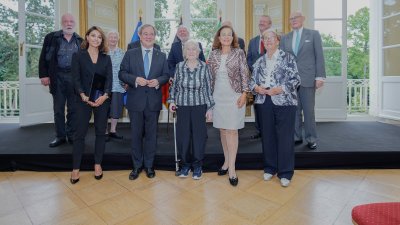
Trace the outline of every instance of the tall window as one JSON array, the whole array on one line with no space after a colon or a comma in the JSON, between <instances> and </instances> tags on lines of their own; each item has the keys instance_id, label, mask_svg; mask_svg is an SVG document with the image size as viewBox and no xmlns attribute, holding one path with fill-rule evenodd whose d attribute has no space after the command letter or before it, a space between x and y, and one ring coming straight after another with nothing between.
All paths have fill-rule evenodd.
<instances>
[{"instance_id":1,"label":"tall window","mask_svg":"<svg viewBox=\"0 0 400 225\"><path fill-rule=\"evenodd\" d=\"M154 23L158 33L156 42L160 45L163 50L168 51L175 38L176 32L178 27L181 22L189 29L191 37L201 43L205 52L205 56L207 57L210 51L214 35L217 29L218 21L218 0L154 0Z\"/></svg>"},{"instance_id":2,"label":"tall window","mask_svg":"<svg viewBox=\"0 0 400 225\"><path fill-rule=\"evenodd\" d=\"M322 37L323 43L326 66L326 71L328 76L341 76L342 67L346 65L347 74L347 78L352 79L369 79L369 0L350 1L344 0L334 0L330 1L320 0L314 0L315 29L320 31ZM347 60L347 64L343 65L343 56L346 52ZM343 38L343 31L346 31L347 35Z\"/></svg>"},{"instance_id":3,"label":"tall window","mask_svg":"<svg viewBox=\"0 0 400 225\"><path fill-rule=\"evenodd\" d=\"M400 57L400 38L399 40L400 32L400 2L395 0L383 0L383 10L382 14L383 30L383 66L383 72L384 76L400 76L400 64L397 62Z\"/></svg>"},{"instance_id":4,"label":"tall window","mask_svg":"<svg viewBox=\"0 0 400 225\"><path fill-rule=\"evenodd\" d=\"M322 0L314 0L314 23L315 29L319 31L322 38L326 68L326 72L327 76L342 76L342 45L345 48L344 40L342 39L343 31L343 27L344 20L342 10L342 0L334 0L330 1Z\"/></svg>"}]
</instances>

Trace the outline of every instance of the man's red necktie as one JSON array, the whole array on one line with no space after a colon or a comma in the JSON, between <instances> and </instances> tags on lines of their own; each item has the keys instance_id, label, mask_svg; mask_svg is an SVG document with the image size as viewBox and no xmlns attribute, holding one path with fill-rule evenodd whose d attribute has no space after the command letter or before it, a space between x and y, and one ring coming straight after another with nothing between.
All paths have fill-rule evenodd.
<instances>
[{"instance_id":1,"label":"man's red necktie","mask_svg":"<svg viewBox=\"0 0 400 225\"><path fill-rule=\"evenodd\" d=\"M265 53L265 49L263 41L261 39L260 44L260 55L263 55Z\"/></svg>"}]
</instances>

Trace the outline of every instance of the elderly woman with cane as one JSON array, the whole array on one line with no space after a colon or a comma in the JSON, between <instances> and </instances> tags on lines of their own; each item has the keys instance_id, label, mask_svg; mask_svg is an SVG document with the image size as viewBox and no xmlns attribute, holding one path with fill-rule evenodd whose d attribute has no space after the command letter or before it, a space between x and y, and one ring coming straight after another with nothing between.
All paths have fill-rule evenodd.
<instances>
[{"instance_id":1,"label":"elderly woman with cane","mask_svg":"<svg viewBox=\"0 0 400 225\"><path fill-rule=\"evenodd\" d=\"M183 47L183 53L185 60L177 64L172 87L171 85L168 101L170 103L169 110L176 113L177 118L176 131L176 137L177 148L181 156L181 168L177 175L183 178L187 177L193 168L192 178L198 181L202 176L202 165L207 137L206 118L211 121L212 117L212 109L214 105L211 89L211 77L209 69L207 65L199 59L200 48L198 42L192 40L188 40ZM190 151L192 145L192 153Z\"/></svg>"},{"instance_id":2,"label":"elderly woman with cane","mask_svg":"<svg viewBox=\"0 0 400 225\"><path fill-rule=\"evenodd\" d=\"M250 88L256 96L254 104L258 104L256 112L260 122L261 135L264 158L264 180L269 181L276 173L280 180L281 186L286 187L289 185L294 173L294 146L293 139L295 128L295 115L298 101L297 94L297 89L300 84L300 79L296 63L294 56L279 49L280 38L274 31L265 31L262 35L262 40L267 50L267 54L259 58L253 66L253 71Z\"/></svg>"}]
</instances>

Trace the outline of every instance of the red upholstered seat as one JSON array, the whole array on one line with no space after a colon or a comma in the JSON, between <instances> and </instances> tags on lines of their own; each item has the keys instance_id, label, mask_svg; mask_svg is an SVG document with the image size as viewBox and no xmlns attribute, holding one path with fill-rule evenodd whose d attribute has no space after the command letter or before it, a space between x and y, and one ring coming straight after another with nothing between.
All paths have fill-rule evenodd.
<instances>
[{"instance_id":1,"label":"red upholstered seat","mask_svg":"<svg viewBox=\"0 0 400 225\"><path fill-rule=\"evenodd\" d=\"M391 202L387 203L376 203L361 205L357 206L352 209L352 215L353 223L360 225L400 225L400 202Z\"/></svg>"}]
</instances>

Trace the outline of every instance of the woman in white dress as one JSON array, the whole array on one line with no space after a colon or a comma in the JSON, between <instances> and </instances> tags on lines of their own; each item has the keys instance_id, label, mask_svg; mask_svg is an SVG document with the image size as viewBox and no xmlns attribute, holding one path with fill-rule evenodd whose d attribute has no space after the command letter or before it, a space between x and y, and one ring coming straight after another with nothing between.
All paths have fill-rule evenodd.
<instances>
[{"instance_id":1,"label":"woman in white dress","mask_svg":"<svg viewBox=\"0 0 400 225\"><path fill-rule=\"evenodd\" d=\"M238 183L238 178L236 174L235 167L236 158L238 147L238 130L244 127L246 96L249 89L248 85L249 81L249 72L246 61L244 51L239 48L237 36L232 27L226 25L221 27L217 32L214 38L213 46L213 50L210 54L208 62L210 66L211 72L213 79L212 87L215 104L213 111L213 127L220 129L220 136L225 158L224 164L218 171L218 175L224 175L229 173L229 180L231 185L236 186Z\"/></svg>"}]
</instances>

